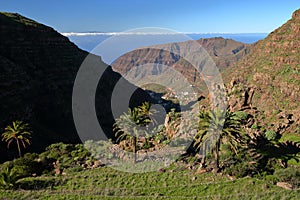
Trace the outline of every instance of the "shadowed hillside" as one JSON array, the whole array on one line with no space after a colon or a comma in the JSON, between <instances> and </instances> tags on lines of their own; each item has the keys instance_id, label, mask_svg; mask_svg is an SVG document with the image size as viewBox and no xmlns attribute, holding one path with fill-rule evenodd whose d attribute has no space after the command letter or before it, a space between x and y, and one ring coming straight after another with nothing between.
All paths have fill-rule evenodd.
<instances>
[{"instance_id":1,"label":"shadowed hillside","mask_svg":"<svg viewBox=\"0 0 300 200\"><path fill-rule=\"evenodd\" d=\"M1 72L0 79L0 124L1 132L12 120L23 120L32 125L33 132L32 137L32 144L28 150L43 150L48 144L60 141L70 143L80 142L74 126L72 115L72 94L74 81L78 70L88 53L80 49L63 36L51 28L17 14L7 13L0 13L0 68ZM113 72L109 66L105 72L98 85L96 101L97 112L101 126L102 124L108 135L112 133L112 125L114 122L110 107L110 96L115 84L121 77L118 73ZM7 151L2 141L0 147L1 161L10 158L16 154L14 146L12 146L12 150ZM135 94L137 98L133 97L132 102L136 104L148 98L146 94L142 90L138 90ZM89 56L93 60L103 68L108 67L96 56ZM134 88L134 86L123 80L124 88Z\"/></svg>"}]
</instances>

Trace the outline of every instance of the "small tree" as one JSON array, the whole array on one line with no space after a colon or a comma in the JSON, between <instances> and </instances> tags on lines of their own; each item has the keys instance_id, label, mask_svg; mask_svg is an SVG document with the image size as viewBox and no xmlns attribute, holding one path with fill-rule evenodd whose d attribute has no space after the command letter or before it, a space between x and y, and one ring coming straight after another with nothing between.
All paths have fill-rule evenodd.
<instances>
[{"instance_id":1,"label":"small tree","mask_svg":"<svg viewBox=\"0 0 300 200\"><path fill-rule=\"evenodd\" d=\"M20 157L22 156L21 151L20 143L22 144L23 148L26 148L26 146L31 144L30 140L31 136L30 127L29 129L29 124L25 123L21 121L15 121L11 124L13 125L8 125L5 129L4 133L2 135L2 141L3 141L7 143L7 148L9 148L11 143L14 141L16 142L18 150L19 156Z\"/></svg>"},{"instance_id":2,"label":"small tree","mask_svg":"<svg viewBox=\"0 0 300 200\"><path fill-rule=\"evenodd\" d=\"M114 125L114 129L116 137L117 137L117 141L121 141L125 139L130 139L132 144L134 156L134 162L136 162L137 158L137 140L140 134L141 134L139 129L138 131L138 128L139 125L144 123L143 118L139 115L138 108L132 108L134 109L129 109L128 113L125 113L119 117Z\"/></svg>"},{"instance_id":3,"label":"small tree","mask_svg":"<svg viewBox=\"0 0 300 200\"><path fill-rule=\"evenodd\" d=\"M245 142L242 136L242 132L240 128L240 122L237 116L230 112L218 110L206 112L204 111L200 112L199 119L200 117L199 126L199 130L195 137L195 141L194 146L198 149L204 144L208 141L210 141L214 155L215 162L214 169L217 171L219 168L219 156L220 146L222 142L228 144L229 144L231 150L237 154L239 150L239 146L240 146Z\"/></svg>"}]
</instances>

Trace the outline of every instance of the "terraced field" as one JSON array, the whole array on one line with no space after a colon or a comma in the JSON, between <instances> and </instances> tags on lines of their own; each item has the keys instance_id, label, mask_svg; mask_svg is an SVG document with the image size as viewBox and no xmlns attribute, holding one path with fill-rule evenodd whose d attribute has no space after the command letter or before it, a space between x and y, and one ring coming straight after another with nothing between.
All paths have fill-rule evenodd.
<instances>
[{"instance_id":1,"label":"terraced field","mask_svg":"<svg viewBox=\"0 0 300 200\"><path fill-rule=\"evenodd\" d=\"M58 177L50 176L23 179L19 181L19 185L20 189L12 191L0 191L0 199L269 199L299 199L300 195L300 190L295 190L291 191L280 188L267 181L251 178L247 178L232 180L228 176L216 175L211 173L201 174L197 174L193 171L179 171L155 172L139 174L134 174L116 171L108 167L103 167L92 170L86 170L79 172L68 172L64 175Z\"/></svg>"}]
</instances>

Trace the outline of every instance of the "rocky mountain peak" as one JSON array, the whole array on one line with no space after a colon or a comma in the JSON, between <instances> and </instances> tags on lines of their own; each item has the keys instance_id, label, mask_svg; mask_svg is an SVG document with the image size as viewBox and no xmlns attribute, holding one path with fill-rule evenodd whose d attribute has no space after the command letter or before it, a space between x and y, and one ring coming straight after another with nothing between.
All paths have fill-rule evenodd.
<instances>
[{"instance_id":1,"label":"rocky mountain peak","mask_svg":"<svg viewBox=\"0 0 300 200\"><path fill-rule=\"evenodd\" d=\"M294 20L298 20L300 23L300 9L297 10L293 13L292 18Z\"/></svg>"}]
</instances>

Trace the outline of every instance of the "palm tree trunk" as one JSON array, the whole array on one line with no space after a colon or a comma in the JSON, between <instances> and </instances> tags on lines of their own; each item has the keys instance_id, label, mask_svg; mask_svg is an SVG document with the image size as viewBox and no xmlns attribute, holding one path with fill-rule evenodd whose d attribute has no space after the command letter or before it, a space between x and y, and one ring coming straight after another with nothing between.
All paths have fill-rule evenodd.
<instances>
[{"instance_id":1,"label":"palm tree trunk","mask_svg":"<svg viewBox=\"0 0 300 200\"><path fill-rule=\"evenodd\" d=\"M134 136L133 137L133 147L134 159L134 163L136 163L137 157L137 150L136 145L137 141L136 143L137 138Z\"/></svg>"},{"instance_id":2,"label":"palm tree trunk","mask_svg":"<svg viewBox=\"0 0 300 200\"><path fill-rule=\"evenodd\" d=\"M206 158L206 144L204 141L203 146L202 157L201 162L201 166L205 166Z\"/></svg>"},{"instance_id":3,"label":"palm tree trunk","mask_svg":"<svg viewBox=\"0 0 300 200\"><path fill-rule=\"evenodd\" d=\"M19 157L22 157L21 152L19 141L16 137L16 140L18 149Z\"/></svg>"},{"instance_id":4,"label":"palm tree trunk","mask_svg":"<svg viewBox=\"0 0 300 200\"><path fill-rule=\"evenodd\" d=\"M219 138L216 142L214 154L215 160L214 167L214 171L216 171L216 173L219 169L219 145L220 143Z\"/></svg>"}]
</instances>

